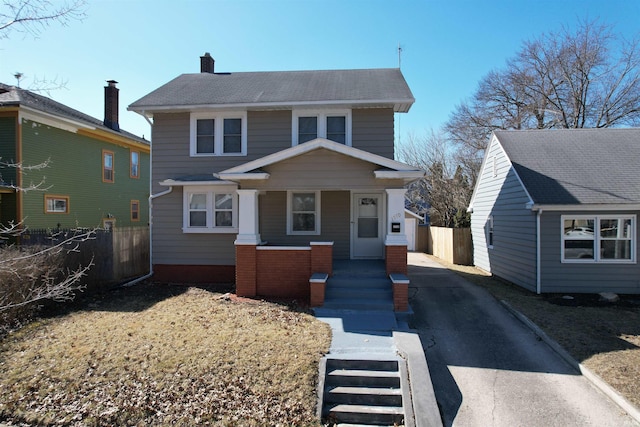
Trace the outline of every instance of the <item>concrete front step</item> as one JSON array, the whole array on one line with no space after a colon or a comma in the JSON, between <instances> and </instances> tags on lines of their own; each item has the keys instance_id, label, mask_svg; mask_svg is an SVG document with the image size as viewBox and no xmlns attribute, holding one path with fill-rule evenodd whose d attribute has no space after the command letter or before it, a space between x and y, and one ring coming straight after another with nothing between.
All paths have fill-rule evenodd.
<instances>
[{"instance_id":1,"label":"concrete front step","mask_svg":"<svg viewBox=\"0 0 640 427\"><path fill-rule=\"evenodd\" d=\"M396 388L400 388L400 377L398 372L382 371L374 371L358 369L339 369L329 370L328 368L325 384L329 386L352 386L359 387L363 386Z\"/></svg>"},{"instance_id":2,"label":"concrete front step","mask_svg":"<svg viewBox=\"0 0 640 427\"><path fill-rule=\"evenodd\" d=\"M325 299L355 298L361 299L382 300L387 300L392 301L393 297L393 293L390 286L388 288L384 289L361 288L339 287L327 287L325 295Z\"/></svg>"},{"instance_id":3,"label":"concrete front step","mask_svg":"<svg viewBox=\"0 0 640 427\"><path fill-rule=\"evenodd\" d=\"M361 387L337 386L326 390L324 396L325 402L334 403L356 405L381 406L393 406L402 407L402 394L401 389L389 387L385 388L377 387Z\"/></svg>"},{"instance_id":4,"label":"concrete front step","mask_svg":"<svg viewBox=\"0 0 640 427\"><path fill-rule=\"evenodd\" d=\"M335 275L328 279L327 284L327 288L337 287L342 288L346 287L351 288L392 289L392 284L391 280L383 274L372 277L347 277L334 274Z\"/></svg>"},{"instance_id":5,"label":"concrete front step","mask_svg":"<svg viewBox=\"0 0 640 427\"><path fill-rule=\"evenodd\" d=\"M376 311L389 311L393 312L394 308L393 302L388 300L364 300L360 298L340 298L336 299L330 298L326 298L322 307L327 309L342 310Z\"/></svg>"},{"instance_id":6,"label":"concrete front step","mask_svg":"<svg viewBox=\"0 0 640 427\"><path fill-rule=\"evenodd\" d=\"M344 423L358 423L370 425L387 425L402 424L404 421L404 412L402 407L380 406L358 405L339 404L330 408L328 418L329 419Z\"/></svg>"},{"instance_id":7,"label":"concrete front step","mask_svg":"<svg viewBox=\"0 0 640 427\"><path fill-rule=\"evenodd\" d=\"M326 365L328 370L341 369L347 369L354 370L358 369L370 371L381 371L398 372L399 368L398 360L394 359L390 360L370 359L354 358L356 359L327 359Z\"/></svg>"}]
</instances>

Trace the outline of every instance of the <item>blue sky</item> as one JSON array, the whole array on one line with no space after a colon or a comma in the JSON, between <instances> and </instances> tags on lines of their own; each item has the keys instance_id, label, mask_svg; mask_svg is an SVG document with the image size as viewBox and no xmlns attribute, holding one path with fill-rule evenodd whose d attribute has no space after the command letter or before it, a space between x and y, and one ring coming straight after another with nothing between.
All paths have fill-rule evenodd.
<instances>
[{"instance_id":1,"label":"blue sky","mask_svg":"<svg viewBox=\"0 0 640 427\"><path fill-rule=\"evenodd\" d=\"M398 66L398 43L403 48L401 69L417 101L408 114L399 115L399 131L402 139L410 133L419 135L441 127L456 105L473 93L479 80L489 71L503 66L506 60L514 55L524 41L565 26L573 29L580 20L595 19L614 26L616 32L628 38L640 34L640 0L508 0L488 1L474 0L202 0L120 0L88 0L87 18L80 22L74 21L65 26L51 25L37 37L12 32L9 39L0 39L0 82L15 84L14 74L19 71L25 75L21 85L27 88L34 77L67 80L66 89L50 92L52 98L100 119L103 115L103 89L106 80L117 79L120 90L120 128L149 138L150 131L147 122L135 113L126 111L126 106L180 74L199 71L199 56L209 51L216 61L216 71L229 72L319 69L384 68Z\"/></svg>"}]
</instances>

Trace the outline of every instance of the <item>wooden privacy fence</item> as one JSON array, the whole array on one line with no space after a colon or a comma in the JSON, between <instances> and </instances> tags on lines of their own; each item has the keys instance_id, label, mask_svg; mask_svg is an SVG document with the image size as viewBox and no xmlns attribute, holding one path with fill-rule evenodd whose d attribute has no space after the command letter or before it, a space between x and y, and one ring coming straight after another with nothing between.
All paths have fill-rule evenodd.
<instances>
[{"instance_id":1,"label":"wooden privacy fence","mask_svg":"<svg viewBox=\"0 0 640 427\"><path fill-rule=\"evenodd\" d=\"M418 239L419 245L417 249L452 263L462 265L473 265L473 251L471 233L470 228L450 228L430 226L422 226L418 228Z\"/></svg>"},{"instance_id":2,"label":"wooden privacy fence","mask_svg":"<svg viewBox=\"0 0 640 427\"><path fill-rule=\"evenodd\" d=\"M88 288L97 290L106 288L113 284L131 278L143 275L149 272L149 229L145 227L123 227L110 230L63 230L57 229L27 230L20 238L20 245L25 246L39 245L46 246L53 246L69 239L70 243L64 244L66 249L64 267L72 270L77 269L80 265L85 266L93 261L93 265L84 280ZM82 237L84 233L88 233L87 239ZM79 236L77 240L71 239L75 236Z\"/></svg>"}]
</instances>

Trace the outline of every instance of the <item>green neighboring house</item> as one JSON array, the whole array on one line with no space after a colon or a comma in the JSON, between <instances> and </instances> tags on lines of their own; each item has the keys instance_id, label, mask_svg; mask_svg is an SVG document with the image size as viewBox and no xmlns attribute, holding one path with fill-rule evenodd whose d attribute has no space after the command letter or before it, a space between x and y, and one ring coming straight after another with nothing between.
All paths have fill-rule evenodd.
<instances>
[{"instance_id":1,"label":"green neighboring house","mask_svg":"<svg viewBox=\"0 0 640 427\"><path fill-rule=\"evenodd\" d=\"M46 228L101 227L148 226L149 220L148 208L150 157L150 142L120 129L118 122L118 90L115 81L109 81L105 89L105 119L101 121L41 95L17 87L0 84L0 223L6 225L10 222L24 221L24 225L31 229ZM31 167L43 164L48 165L40 170ZM38 185L39 189L20 191ZM10 166L18 164L23 167Z\"/></svg>"}]
</instances>

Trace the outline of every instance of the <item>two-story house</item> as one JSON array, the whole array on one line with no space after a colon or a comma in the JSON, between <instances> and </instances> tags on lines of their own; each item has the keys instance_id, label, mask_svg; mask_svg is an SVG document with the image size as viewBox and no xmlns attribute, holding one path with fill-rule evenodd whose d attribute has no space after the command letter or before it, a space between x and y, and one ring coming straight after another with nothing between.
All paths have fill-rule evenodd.
<instances>
[{"instance_id":1,"label":"two-story house","mask_svg":"<svg viewBox=\"0 0 640 427\"><path fill-rule=\"evenodd\" d=\"M115 81L109 81L105 89L105 120L99 120L44 96L18 87L0 84L0 223L7 225L12 222L31 229L52 228L148 226L149 167L150 147L149 141L120 129L118 121L118 89Z\"/></svg>"},{"instance_id":2,"label":"two-story house","mask_svg":"<svg viewBox=\"0 0 640 427\"><path fill-rule=\"evenodd\" d=\"M399 69L380 69L222 73L214 72L214 61L208 53L201 57L201 73L181 75L130 105L129 109L153 120L152 178L152 257L155 277L162 281L236 282L237 295L308 298L309 272L331 273L331 259L385 259L388 272L406 273L407 240L404 231L405 184L423 176L424 172L394 160L394 114L408 111L415 99Z\"/></svg>"}]
</instances>

